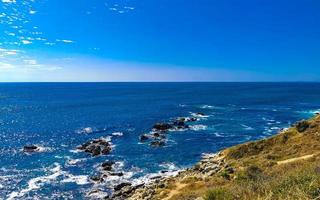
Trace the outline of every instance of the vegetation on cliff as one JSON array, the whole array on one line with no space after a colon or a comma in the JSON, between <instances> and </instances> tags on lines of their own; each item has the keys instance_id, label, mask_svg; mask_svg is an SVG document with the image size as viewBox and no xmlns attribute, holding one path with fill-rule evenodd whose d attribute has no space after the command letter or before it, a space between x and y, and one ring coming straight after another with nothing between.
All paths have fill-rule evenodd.
<instances>
[{"instance_id":1,"label":"vegetation on cliff","mask_svg":"<svg viewBox=\"0 0 320 200\"><path fill-rule=\"evenodd\" d=\"M199 164L192 168L180 173L178 176L164 179L150 186L136 191L132 198L135 199L144 199L187 200L195 199L202 200L261 199L320 199L320 115L314 116L314 118L296 123L293 127L285 130L270 138L243 144L226 149L215 155L208 156L202 160Z\"/></svg>"}]
</instances>

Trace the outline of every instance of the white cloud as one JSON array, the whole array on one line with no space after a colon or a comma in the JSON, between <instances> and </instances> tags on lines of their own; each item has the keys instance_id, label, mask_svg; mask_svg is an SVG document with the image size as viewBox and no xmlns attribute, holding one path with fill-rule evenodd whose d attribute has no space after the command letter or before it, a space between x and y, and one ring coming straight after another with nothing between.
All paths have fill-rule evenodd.
<instances>
[{"instance_id":1,"label":"white cloud","mask_svg":"<svg viewBox=\"0 0 320 200\"><path fill-rule=\"evenodd\" d=\"M29 14L36 14L37 11L33 10L31 10L30 9Z\"/></svg>"},{"instance_id":2,"label":"white cloud","mask_svg":"<svg viewBox=\"0 0 320 200\"><path fill-rule=\"evenodd\" d=\"M32 42L28 40L22 40L21 42L26 45L33 43Z\"/></svg>"},{"instance_id":3,"label":"white cloud","mask_svg":"<svg viewBox=\"0 0 320 200\"><path fill-rule=\"evenodd\" d=\"M0 62L0 70L8 70L16 68L11 64L3 62Z\"/></svg>"},{"instance_id":4,"label":"white cloud","mask_svg":"<svg viewBox=\"0 0 320 200\"><path fill-rule=\"evenodd\" d=\"M70 43L74 43L75 42L71 40L61 39L63 40L60 39L55 40L58 42Z\"/></svg>"},{"instance_id":5,"label":"white cloud","mask_svg":"<svg viewBox=\"0 0 320 200\"><path fill-rule=\"evenodd\" d=\"M2 0L3 3L16 3L16 0Z\"/></svg>"},{"instance_id":6,"label":"white cloud","mask_svg":"<svg viewBox=\"0 0 320 200\"><path fill-rule=\"evenodd\" d=\"M33 59L29 59L31 60L23 60L24 63L30 65L37 65L37 61Z\"/></svg>"}]
</instances>

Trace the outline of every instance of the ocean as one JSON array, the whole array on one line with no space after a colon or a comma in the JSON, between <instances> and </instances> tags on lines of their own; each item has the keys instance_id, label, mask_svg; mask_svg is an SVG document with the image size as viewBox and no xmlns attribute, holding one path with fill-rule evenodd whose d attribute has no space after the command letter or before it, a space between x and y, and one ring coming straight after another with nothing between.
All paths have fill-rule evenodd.
<instances>
[{"instance_id":1,"label":"ocean","mask_svg":"<svg viewBox=\"0 0 320 200\"><path fill-rule=\"evenodd\" d=\"M320 111L320 83L0 83L0 199L89 199L98 197L89 195L94 191L104 194L110 193L112 188L119 183L130 181L135 184L147 181L156 176L173 174L180 170L195 164L204 153L212 153L237 144L268 137L302 119L308 118ZM152 133L152 127L159 122L168 123L179 117L196 118L196 121L188 122L188 128L170 130L165 135L165 144L152 147L150 141L139 141L139 135ZM113 150L107 155L94 156L77 150L77 146L93 139L103 138L109 141ZM102 182L96 182L90 179L101 172L101 162L114 161L113 171L123 173L119 175L109 176ZM27 145L37 145L40 151L33 153L25 153L22 148Z\"/></svg>"}]
</instances>

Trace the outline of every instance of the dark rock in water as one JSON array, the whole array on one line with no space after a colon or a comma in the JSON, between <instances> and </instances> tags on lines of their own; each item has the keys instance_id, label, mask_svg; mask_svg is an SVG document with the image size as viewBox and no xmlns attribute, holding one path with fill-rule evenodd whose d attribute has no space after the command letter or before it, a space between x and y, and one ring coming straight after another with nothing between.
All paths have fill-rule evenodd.
<instances>
[{"instance_id":1,"label":"dark rock in water","mask_svg":"<svg viewBox=\"0 0 320 200\"><path fill-rule=\"evenodd\" d=\"M154 129L160 131L166 131L174 127L170 124L166 123L158 123L154 125L153 128Z\"/></svg>"},{"instance_id":2,"label":"dark rock in water","mask_svg":"<svg viewBox=\"0 0 320 200\"><path fill-rule=\"evenodd\" d=\"M195 114L198 116L206 116L204 115L206 114L199 112Z\"/></svg>"},{"instance_id":3,"label":"dark rock in water","mask_svg":"<svg viewBox=\"0 0 320 200\"><path fill-rule=\"evenodd\" d=\"M120 177L124 175L123 172L110 172L110 175L113 176L120 176Z\"/></svg>"},{"instance_id":4,"label":"dark rock in water","mask_svg":"<svg viewBox=\"0 0 320 200\"><path fill-rule=\"evenodd\" d=\"M112 149L111 148L110 146L106 147L100 152L104 155L106 155L110 153Z\"/></svg>"},{"instance_id":5,"label":"dark rock in water","mask_svg":"<svg viewBox=\"0 0 320 200\"><path fill-rule=\"evenodd\" d=\"M191 119L190 117L188 121L192 122L197 121L197 118L192 117Z\"/></svg>"},{"instance_id":6,"label":"dark rock in water","mask_svg":"<svg viewBox=\"0 0 320 200\"><path fill-rule=\"evenodd\" d=\"M165 141L163 140L155 140L151 142L150 145L154 147L158 147L163 146L165 145Z\"/></svg>"},{"instance_id":7,"label":"dark rock in water","mask_svg":"<svg viewBox=\"0 0 320 200\"><path fill-rule=\"evenodd\" d=\"M97 156L101 154L101 147L100 146L96 146L92 152L92 153L93 156Z\"/></svg>"},{"instance_id":8,"label":"dark rock in water","mask_svg":"<svg viewBox=\"0 0 320 200\"><path fill-rule=\"evenodd\" d=\"M185 126L185 124L184 120L178 120L174 122L173 125L176 126Z\"/></svg>"},{"instance_id":9,"label":"dark rock in water","mask_svg":"<svg viewBox=\"0 0 320 200\"><path fill-rule=\"evenodd\" d=\"M101 164L103 165L101 165L103 169L103 170L107 171L111 171L112 170L112 166L116 163L113 161L107 161L103 163Z\"/></svg>"},{"instance_id":10,"label":"dark rock in water","mask_svg":"<svg viewBox=\"0 0 320 200\"><path fill-rule=\"evenodd\" d=\"M141 135L140 134L139 140L142 142L146 141L150 138L145 134Z\"/></svg>"},{"instance_id":11,"label":"dark rock in water","mask_svg":"<svg viewBox=\"0 0 320 200\"><path fill-rule=\"evenodd\" d=\"M102 178L98 176L97 176L90 177L91 180L95 182L103 182L103 178Z\"/></svg>"},{"instance_id":12,"label":"dark rock in water","mask_svg":"<svg viewBox=\"0 0 320 200\"><path fill-rule=\"evenodd\" d=\"M24 146L23 151L28 153L37 152L39 149L40 148L34 145L27 145L29 146Z\"/></svg>"},{"instance_id":13,"label":"dark rock in water","mask_svg":"<svg viewBox=\"0 0 320 200\"><path fill-rule=\"evenodd\" d=\"M105 139L95 139L97 140L92 140L83 144L83 145L78 146L77 149L83 151L92 155L93 156L98 156L102 154L103 155L109 154L112 149L111 147L111 143L106 141Z\"/></svg>"},{"instance_id":14,"label":"dark rock in water","mask_svg":"<svg viewBox=\"0 0 320 200\"><path fill-rule=\"evenodd\" d=\"M152 135L155 137L160 137L161 134L157 132L156 132Z\"/></svg>"},{"instance_id":15,"label":"dark rock in water","mask_svg":"<svg viewBox=\"0 0 320 200\"><path fill-rule=\"evenodd\" d=\"M126 182L122 182L124 183L121 183L115 186L114 189L115 191L119 191L120 190L124 187L126 186L130 186L133 184Z\"/></svg>"},{"instance_id":16,"label":"dark rock in water","mask_svg":"<svg viewBox=\"0 0 320 200\"><path fill-rule=\"evenodd\" d=\"M308 121L303 120L298 122L297 122L295 126L298 131L299 132L303 132L307 129L309 128L310 124Z\"/></svg>"}]
</instances>

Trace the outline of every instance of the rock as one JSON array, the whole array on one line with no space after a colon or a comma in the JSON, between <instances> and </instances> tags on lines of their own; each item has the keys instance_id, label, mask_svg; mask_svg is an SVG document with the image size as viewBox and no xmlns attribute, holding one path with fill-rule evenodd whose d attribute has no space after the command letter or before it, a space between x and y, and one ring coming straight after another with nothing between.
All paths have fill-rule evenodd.
<instances>
[{"instance_id":1,"label":"rock","mask_svg":"<svg viewBox=\"0 0 320 200\"><path fill-rule=\"evenodd\" d=\"M106 155L110 153L112 149L111 149L110 145L109 147L106 147L100 152L104 155Z\"/></svg>"},{"instance_id":2,"label":"rock","mask_svg":"<svg viewBox=\"0 0 320 200\"><path fill-rule=\"evenodd\" d=\"M157 132L156 132L152 135L155 137L160 137L161 134Z\"/></svg>"},{"instance_id":3,"label":"rock","mask_svg":"<svg viewBox=\"0 0 320 200\"><path fill-rule=\"evenodd\" d=\"M310 125L308 121L304 120L297 122L295 126L298 131L299 132L303 132L308 128L309 128Z\"/></svg>"},{"instance_id":4,"label":"rock","mask_svg":"<svg viewBox=\"0 0 320 200\"><path fill-rule=\"evenodd\" d=\"M89 178L91 179L91 180L95 182L102 182L103 180L104 179L98 176L94 176Z\"/></svg>"},{"instance_id":5,"label":"rock","mask_svg":"<svg viewBox=\"0 0 320 200\"><path fill-rule=\"evenodd\" d=\"M121 183L115 186L114 189L115 191L119 191L120 190L124 187L127 186L131 186L132 184L128 182L125 182Z\"/></svg>"},{"instance_id":6,"label":"rock","mask_svg":"<svg viewBox=\"0 0 320 200\"><path fill-rule=\"evenodd\" d=\"M103 170L107 171L111 171L112 170L112 166L116 163L113 161L107 161L103 163L101 164L103 165L101 165L103 169Z\"/></svg>"},{"instance_id":7,"label":"rock","mask_svg":"<svg viewBox=\"0 0 320 200\"><path fill-rule=\"evenodd\" d=\"M110 172L110 175L113 176L119 176L120 177L124 175L123 172Z\"/></svg>"},{"instance_id":8,"label":"rock","mask_svg":"<svg viewBox=\"0 0 320 200\"><path fill-rule=\"evenodd\" d=\"M154 147L158 147L163 146L165 145L165 141L163 140L155 140L151 142L150 145Z\"/></svg>"},{"instance_id":9,"label":"rock","mask_svg":"<svg viewBox=\"0 0 320 200\"><path fill-rule=\"evenodd\" d=\"M154 125L153 128L154 129L160 131L166 131L174 127L170 124L166 123L158 123Z\"/></svg>"},{"instance_id":10,"label":"rock","mask_svg":"<svg viewBox=\"0 0 320 200\"><path fill-rule=\"evenodd\" d=\"M182 120L178 120L173 122L173 125L176 126L185 126L185 122L184 119Z\"/></svg>"},{"instance_id":11,"label":"rock","mask_svg":"<svg viewBox=\"0 0 320 200\"><path fill-rule=\"evenodd\" d=\"M93 149L92 154L93 156L97 156L101 154L101 147L99 146L97 146Z\"/></svg>"},{"instance_id":12,"label":"rock","mask_svg":"<svg viewBox=\"0 0 320 200\"><path fill-rule=\"evenodd\" d=\"M29 146L24 146L23 149L24 152L31 153L39 151L39 147L34 145L27 145Z\"/></svg>"},{"instance_id":13,"label":"rock","mask_svg":"<svg viewBox=\"0 0 320 200\"><path fill-rule=\"evenodd\" d=\"M104 139L97 139L86 142L82 145L78 146L77 149L83 151L92 155L93 156L98 156L102 154L103 155L109 154L112 149L111 147L111 143L107 141Z\"/></svg>"},{"instance_id":14,"label":"rock","mask_svg":"<svg viewBox=\"0 0 320 200\"><path fill-rule=\"evenodd\" d=\"M146 141L150 138L145 134L141 135L140 134L139 140L142 142Z\"/></svg>"}]
</instances>

